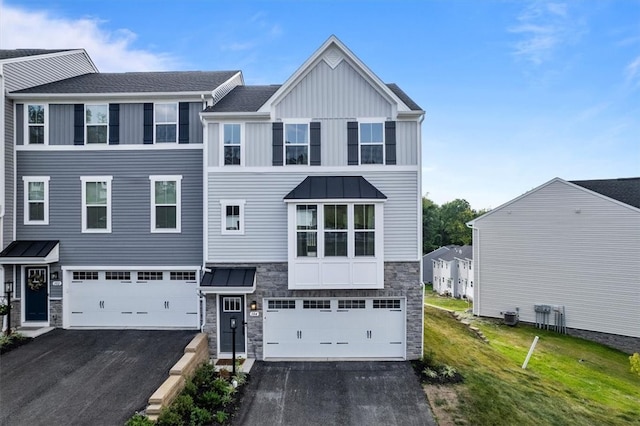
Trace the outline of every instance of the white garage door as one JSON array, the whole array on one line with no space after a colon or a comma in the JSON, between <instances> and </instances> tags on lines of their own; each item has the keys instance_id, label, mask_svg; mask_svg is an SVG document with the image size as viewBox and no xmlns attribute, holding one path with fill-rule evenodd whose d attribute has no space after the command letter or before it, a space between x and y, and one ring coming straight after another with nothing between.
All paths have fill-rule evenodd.
<instances>
[{"instance_id":1,"label":"white garage door","mask_svg":"<svg viewBox=\"0 0 640 426\"><path fill-rule=\"evenodd\" d=\"M101 327L162 328L167 327L198 328L198 299L196 289L197 284L195 271L73 271L68 275L71 279L69 283L67 296L69 327Z\"/></svg>"},{"instance_id":2,"label":"white garage door","mask_svg":"<svg viewBox=\"0 0 640 426\"><path fill-rule=\"evenodd\" d=\"M400 298L366 299L265 299L264 326L264 358L352 358L405 359L405 300Z\"/></svg>"}]
</instances>

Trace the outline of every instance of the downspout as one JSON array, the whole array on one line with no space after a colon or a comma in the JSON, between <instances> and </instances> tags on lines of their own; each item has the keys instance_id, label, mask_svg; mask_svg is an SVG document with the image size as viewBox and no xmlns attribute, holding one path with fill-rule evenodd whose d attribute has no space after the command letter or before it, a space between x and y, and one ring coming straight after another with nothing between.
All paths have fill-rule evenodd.
<instances>
[{"instance_id":1,"label":"downspout","mask_svg":"<svg viewBox=\"0 0 640 426\"><path fill-rule=\"evenodd\" d=\"M480 297L480 232L479 228L473 226L473 222L469 222L465 225L472 229L473 259L472 258L473 266L474 291L473 296L473 310L475 315L480 316L480 305L481 307Z\"/></svg>"},{"instance_id":2,"label":"downspout","mask_svg":"<svg viewBox=\"0 0 640 426\"><path fill-rule=\"evenodd\" d=\"M419 225L418 229L420 237L419 242L420 247L418 249L420 269L420 279L422 292L421 309L421 322L422 326L421 330L424 330L425 316L424 302L425 288L424 282L422 281L423 277L423 258L422 254L423 246L423 242L424 234L423 236L422 205L422 128L422 124L425 118L425 114L423 113L418 122L417 131L418 145L417 143L418 153L417 161L419 165L418 170L418 174L419 180L418 185L419 189L418 210ZM424 355L424 332L420 332L421 340L421 355ZM405 359L406 357L406 347L405 349ZM405 336L406 334L406 328L405 330Z\"/></svg>"},{"instance_id":3,"label":"downspout","mask_svg":"<svg viewBox=\"0 0 640 426\"><path fill-rule=\"evenodd\" d=\"M207 213L208 195L208 171L207 167L208 163L208 123L203 118L201 113L200 118L202 127L203 137L202 180L202 202L203 200L202 209L202 266L199 285L200 285L202 278L207 271L206 262L208 255L207 244L208 246L208 217ZM200 308L200 332L204 332L204 328L206 324L206 296L199 290ZM204 94L201 97L203 111L209 105Z\"/></svg>"}]
</instances>

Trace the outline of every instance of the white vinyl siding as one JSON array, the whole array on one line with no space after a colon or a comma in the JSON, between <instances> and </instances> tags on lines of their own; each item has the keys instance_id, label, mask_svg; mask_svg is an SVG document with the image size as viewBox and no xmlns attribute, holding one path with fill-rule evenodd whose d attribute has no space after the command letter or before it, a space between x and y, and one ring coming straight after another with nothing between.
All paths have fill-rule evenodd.
<instances>
[{"instance_id":1,"label":"white vinyl siding","mask_svg":"<svg viewBox=\"0 0 640 426\"><path fill-rule=\"evenodd\" d=\"M630 336L640 337L640 310L637 305L640 300L640 261L640 211L603 198L558 180L525 195L521 198L492 212L476 222L474 233L474 313L484 316L500 317L500 312L519 308L520 321L535 322L534 304L565 306L567 327Z\"/></svg>"},{"instance_id":2,"label":"white vinyl siding","mask_svg":"<svg viewBox=\"0 0 640 426\"><path fill-rule=\"evenodd\" d=\"M308 176L327 174L319 171L276 173L242 172L208 173L208 221L207 238L208 260L219 262L263 262L267 261L286 262L288 258L287 223L287 209L283 197ZM388 197L384 205L384 261L419 261L421 254L421 245L416 231L422 222L419 216L418 171L382 171L359 173L345 169L340 175L361 175ZM242 198L252 207L245 212L245 234L241 236L228 236L220 234L221 220L220 199Z\"/></svg>"}]
</instances>

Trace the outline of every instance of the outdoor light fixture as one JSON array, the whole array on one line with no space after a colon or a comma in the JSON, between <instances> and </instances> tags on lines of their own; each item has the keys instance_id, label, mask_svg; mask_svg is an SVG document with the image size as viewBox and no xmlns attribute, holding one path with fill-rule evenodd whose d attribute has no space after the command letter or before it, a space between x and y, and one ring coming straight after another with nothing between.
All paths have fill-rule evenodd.
<instances>
[{"instance_id":1,"label":"outdoor light fixture","mask_svg":"<svg viewBox=\"0 0 640 426\"><path fill-rule=\"evenodd\" d=\"M13 288L13 281L7 281L3 284L5 284L5 293L11 293Z\"/></svg>"},{"instance_id":2,"label":"outdoor light fixture","mask_svg":"<svg viewBox=\"0 0 640 426\"><path fill-rule=\"evenodd\" d=\"M257 300L256 302L255 300L250 303L250 307L251 311L256 311L258 309L257 302Z\"/></svg>"},{"instance_id":3,"label":"outdoor light fixture","mask_svg":"<svg viewBox=\"0 0 640 426\"><path fill-rule=\"evenodd\" d=\"M59 272L57 271L52 271L50 275L50 279L53 281L55 281L59 280Z\"/></svg>"}]
</instances>

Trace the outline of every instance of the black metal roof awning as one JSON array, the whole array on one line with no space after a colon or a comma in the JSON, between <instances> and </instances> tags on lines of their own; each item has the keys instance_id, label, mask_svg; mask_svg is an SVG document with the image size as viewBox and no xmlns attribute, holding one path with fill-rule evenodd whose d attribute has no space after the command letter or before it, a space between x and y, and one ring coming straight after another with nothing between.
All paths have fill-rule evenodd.
<instances>
[{"instance_id":1,"label":"black metal roof awning","mask_svg":"<svg viewBox=\"0 0 640 426\"><path fill-rule=\"evenodd\" d=\"M310 200L333 199L354 199L387 200L386 196L362 176L309 176L283 198L285 201L294 200Z\"/></svg>"},{"instance_id":2,"label":"black metal roof awning","mask_svg":"<svg viewBox=\"0 0 640 426\"><path fill-rule=\"evenodd\" d=\"M201 280L199 289L204 293L236 293L249 294L255 292L256 286L256 268L242 267L215 267L205 273Z\"/></svg>"},{"instance_id":3,"label":"black metal roof awning","mask_svg":"<svg viewBox=\"0 0 640 426\"><path fill-rule=\"evenodd\" d=\"M33 241L19 240L11 242L0 254L0 264L51 264L59 261L59 240L43 240Z\"/></svg>"}]
</instances>

